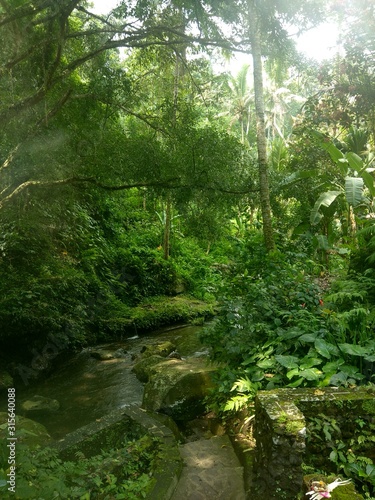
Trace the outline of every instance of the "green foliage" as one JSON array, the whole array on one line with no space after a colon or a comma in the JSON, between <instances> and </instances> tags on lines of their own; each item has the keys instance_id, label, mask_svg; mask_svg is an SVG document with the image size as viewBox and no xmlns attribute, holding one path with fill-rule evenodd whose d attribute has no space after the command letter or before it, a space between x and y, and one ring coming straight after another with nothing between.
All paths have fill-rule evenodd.
<instances>
[{"instance_id":1,"label":"green foliage","mask_svg":"<svg viewBox=\"0 0 375 500\"><path fill-rule=\"evenodd\" d=\"M226 297L222 300L222 313L213 325L204 332L202 338L211 347L213 359L226 364L219 381L221 393L216 395L215 409L228 409L226 398L230 400L230 404L234 408L234 400L230 393L233 387L238 390L240 386L236 380L248 380L258 388L326 386L354 386L373 377L372 363L375 359L375 343L372 336L372 317L362 299L366 292L359 293L360 283L356 284L356 289L347 294L324 296L315 279L305 274L299 266L300 255L297 261L287 260L285 255L277 254L261 258L264 266L260 266L252 254L250 261L240 262L231 275ZM239 401L244 402L243 391L239 391ZM339 306L340 300L347 299L345 307Z\"/></svg>"},{"instance_id":2,"label":"green foliage","mask_svg":"<svg viewBox=\"0 0 375 500\"><path fill-rule=\"evenodd\" d=\"M87 459L82 453L78 452L75 461L62 461L55 450L47 447L34 450L27 447L19 447L17 466L17 499L39 499L43 498L54 499L109 499L113 498L130 500L144 497L153 482L152 472L157 463L160 443L157 439L146 436L137 440L121 439L117 448L106 451ZM7 491L7 485L2 486L2 481L6 479L7 467L6 462L0 464L0 491L3 499L13 498L14 494Z\"/></svg>"},{"instance_id":3,"label":"green foliage","mask_svg":"<svg viewBox=\"0 0 375 500\"><path fill-rule=\"evenodd\" d=\"M370 417L359 417L354 414L347 414L337 418L323 414L319 414L308 418L307 423L307 465L313 466L315 470L322 470L338 474L342 471L347 476L353 478L359 491L367 497L375 494L375 467L373 463L374 429L374 425Z\"/></svg>"}]
</instances>

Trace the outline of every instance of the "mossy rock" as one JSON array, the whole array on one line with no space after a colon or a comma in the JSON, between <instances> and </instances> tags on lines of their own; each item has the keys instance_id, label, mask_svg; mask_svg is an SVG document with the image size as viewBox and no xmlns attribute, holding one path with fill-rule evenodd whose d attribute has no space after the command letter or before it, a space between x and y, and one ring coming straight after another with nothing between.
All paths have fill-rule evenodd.
<instances>
[{"instance_id":1,"label":"mossy rock","mask_svg":"<svg viewBox=\"0 0 375 500\"><path fill-rule=\"evenodd\" d=\"M27 444L28 447L44 446L52 440L46 428L41 424L31 419L19 416L16 416L16 432L15 437L17 437L17 445L22 444ZM5 412L0 412L0 442L6 443L6 439L8 436L8 414Z\"/></svg>"},{"instance_id":2,"label":"mossy rock","mask_svg":"<svg viewBox=\"0 0 375 500\"><path fill-rule=\"evenodd\" d=\"M8 389L6 388L10 388L14 387L14 382L12 377L8 372L4 371L0 371L0 392L6 391Z\"/></svg>"},{"instance_id":3,"label":"mossy rock","mask_svg":"<svg viewBox=\"0 0 375 500\"><path fill-rule=\"evenodd\" d=\"M154 355L160 356L164 358L168 356L171 353L176 350L176 346L171 342L170 341L166 341L160 344L144 346L141 351L141 359L144 359L151 356L156 356Z\"/></svg>"},{"instance_id":4,"label":"mossy rock","mask_svg":"<svg viewBox=\"0 0 375 500\"><path fill-rule=\"evenodd\" d=\"M101 361L111 360L115 358L115 354L110 351L102 350L95 350L90 353L91 357Z\"/></svg>"},{"instance_id":5,"label":"mossy rock","mask_svg":"<svg viewBox=\"0 0 375 500\"><path fill-rule=\"evenodd\" d=\"M43 412L43 413L50 412L48 413L59 411L60 405L58 401L54 399L43 397L44 396L35 395L29 399L22 402L21 409L26 412L38 413Z\"/></svg>"},{"instance_id":6,"label":"mossy rock","mask_svg":"<svg viewBox=\"0 0 375 500\"><path fill-rule=\"evenodd\" d=\"M152 366L150 373L150 379L145 388L143 400L143 407L149 410L164 413L170 416L175 420L180 421L184 421L191 420L200 415L205 411L205 405L204 401L206 397L214 387L213 375L216 370L214 366L207 364L204 360L198 359L186 361L175 359L169 359Z\"/></svg>"},{"instance_id":7,"label":"mossy rock","mask_svg":"<svg viewBox=\"0 0 375 500\"><path fill-rule=\"evenodd\" d=\"M363 496L355 491L355 487L353 483L349 483L349 484L337 487L331 492L331 496L332 500L364 500ZM304 476L304 493L308 492L309 486L310 481L322 481L327 484L328 484L336 480L339 476L326 476L319 474L311 474Z\"/></svg>"},{"instance_id":8,"label":"mossy rock","mask_svg":"<svg viewBox=\"0 0 375 500\"><path fill-rule=\"evenodd\" d=\"M135 374L137 376L138 380L144 383L148 382L151 370L153 366L163 361L165 358L159 355L152 355L143 359L143 358L139 361L133 366L132 370Z\"/></svg>"}]
</instances>

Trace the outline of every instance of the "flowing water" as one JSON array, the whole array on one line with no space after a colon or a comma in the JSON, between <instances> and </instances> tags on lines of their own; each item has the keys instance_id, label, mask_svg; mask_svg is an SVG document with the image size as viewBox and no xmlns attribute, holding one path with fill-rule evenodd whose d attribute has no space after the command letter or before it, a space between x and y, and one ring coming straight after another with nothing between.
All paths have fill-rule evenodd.
<instances>
[{"instance_id":1,"label":"flowing water","mask_svg":"<svg viewBox=\"0 0 375 500\"><path fill-rule=\"evenodd\" d=\"M199 341L198 334L202 327L195 326L184 326L177 328L160 330L148 335L137 336L118 342L105 344L91 348L87 348L58 364L52 375L45 380L30 387L17 387L18 414L21 415L20 402L35 395L42 396L58 400L60 404L60 410L54 413L50 413L34 415L30 413L27 416L45 425L53 439L60 439L68 433L102 416L111 411L128 405L141 404L143 392L143 385L137 379L131 370L134 364L134 356L140 353L143 346L161 343L168 340L174 343L180 355L186 357L206 356L207 352ZM102 350L114 352L120 349L126 352L122 357L103 361L93 358L90 353L94 350Z\"/></svg>"}]
</instances>

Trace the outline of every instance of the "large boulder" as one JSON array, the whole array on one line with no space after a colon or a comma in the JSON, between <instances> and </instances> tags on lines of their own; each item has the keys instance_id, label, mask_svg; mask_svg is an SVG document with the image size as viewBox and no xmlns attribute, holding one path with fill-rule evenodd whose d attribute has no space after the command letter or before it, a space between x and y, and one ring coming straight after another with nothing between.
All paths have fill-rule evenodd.
<instances>
[{"instance_id":1,"label":"large boulder","mask_svg":"<svg viewBox=\"0 0 375 500\"><path fill-rule=\"evenodd\" d=\"M199 358L192 358L188 360L168 359L153 365L148 372L149 380L145 387L142 406L146 409L151 411L164 413L170 416L175 420L180 421L186 421L191 420L204 413L205 409L204 399L214 387L213 376L217 368L212 365L208 365L206 360Z\"/></svg>"},{"instance_id":2,"label":"large boulder","mask_svg":"<svg viewBox=\"0 0 375 500\"><path fill-rule=\"evenodd\" d=\"M46 428L41 424L33 420L20 416L16 416L15 423L17 441L17 445L23 443L30 447L40 446L44 446L52 440ZM7 443L8 433L8 413L4 412L0 412L0 442Z\"/></svg>"},{"instance_id":3,"label":"large boulder","mask_svg":"<svg viewBox=\"0 0 375 500\"><path fill-rule=\"evenodd\" d=\"M36 395L29 399L22 402L21 409L26 412L43 413L50 412L54 412L60 409L60 405L57 400Z\"/></svg>"},{"instance_id":4,"label":"large boulder","mask_svg":"<svg viewBox=\"0 0 375 500\"><path fill-rule=\"evenodd\" d=\"M132 370L136 375L139 380L144 383L148 381L150 372L153 366L164 360L168 356L175 352L176 347L172 342L168 341L159 344L149 345L143 346L139 355L135 357L135 364L132 369Z\"/></svg>"},{"instance_id":5,"label":"large boulder","mask_svg":"<svg viewBox=\"0 0 375 500\"><path fill-rule=\"evenodd\" d=\"M133 367L132 370L135 374L139 381L144 383L148 382L151 371L154 366L165 360L165 358L159 355L152 355L145 358L141 358Z\"/></svg>"},{"instance_id":6,"label":"large boulder","mask_svg":"<svg viewBox=\"0 0 375 500\"><path fill-rule=\"evenodd\" d=\"M170 341L166 341L164 342L159 344L143 346L141 350L141 358L144 359L144 358L156 355L163 357L166 357L171 353L176 350L176 346L171 342Z\"/></svg>"}]
</instances>

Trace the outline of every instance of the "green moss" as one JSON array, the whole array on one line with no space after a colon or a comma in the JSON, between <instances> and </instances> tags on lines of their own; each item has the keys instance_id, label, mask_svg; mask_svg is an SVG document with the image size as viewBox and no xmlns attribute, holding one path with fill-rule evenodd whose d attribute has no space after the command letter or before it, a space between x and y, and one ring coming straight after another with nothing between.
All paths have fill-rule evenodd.
<instances>
[{"instance_id":1,"label":"green moss","mask_svg":"<svg viewBox=\"0 0 375 500\"><path fill-rule=\"evenodd\" d=\"M142 330L144 331L179 322L188 322L195 321L199 318L203 321L214 316L216 312L214 304L201 301L182 296L171 297L165 296L150 299L135 307L126 309L126 317L111 318L103 323L103 327L111 331L129 331Z\"/></svg>"},{"instance_id":2,"label":"green moss","mask_svg":"<svg viewBox=\"0 0 375 500\"><path fill-rule=\"evenodd\" d=\"M368 414L374 415L375 413L375 398L373 399L369 399L363 402L362 405L362 409Z\"/></svg>"},{"instance_id":3,"label":"green moss","mask_svg":"<svg viewBox=\"0 0 375 500\"><path fill-rule=\"evenodd\" d=\"M297 420L289 420L286 424L286 431L291 434L294 434L300 431L304 428L305 425L303 421Z\"/></svg>"},{"instance_id":4,"label":"green moss","mask_svg":"<svg viewBox=\"0 0 375 500\"><path fill-rule=\"evenodd\" d=\"M278 418L277 419L277 423L281 424L286 423L289 417L288 416L285 412L282 412Z\"/></svg>"}]
</instances>

